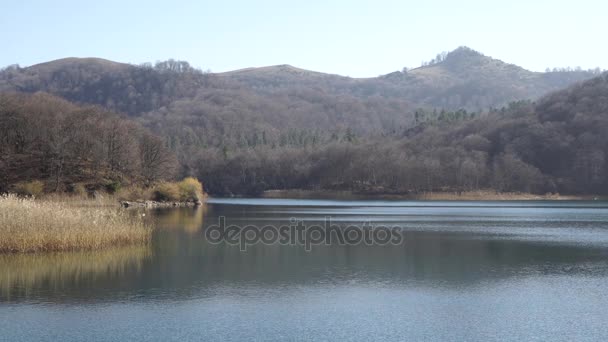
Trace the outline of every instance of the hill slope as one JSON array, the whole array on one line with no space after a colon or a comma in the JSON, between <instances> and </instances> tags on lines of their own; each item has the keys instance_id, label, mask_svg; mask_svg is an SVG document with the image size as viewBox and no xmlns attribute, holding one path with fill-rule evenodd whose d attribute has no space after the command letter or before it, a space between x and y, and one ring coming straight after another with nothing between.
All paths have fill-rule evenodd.
<instances>
[{"instance_id":1,"label":"hill slope","mask_svg":"<svg viewBox=\"0 0 608 342\"><path fill-rule=\"evenodd\" d=\"M536 104L521 102L504 109L474 114L465 111L415 110L420 106L438 106L448 108L494 106L507 101L539 96L542 92L591 76L589 72L536 73L498 61L466 48L460 48L420 68L405 72L397 72L375 78L357 79L308 71L285 65L241 70L220 74L203 73L182 62L172 60L151 66L136 66L97 59L63 59L26 68L9 67L0 72L0 91L48 92L78 103L95 104L127 114L164 138L164 143L180 158L182 175L195 175L206 181L209 192L217 194L254 193L271 188L310 188L400 192L492 188L505 191L562 192L608 192L608 183L603 175L608 143L604 138L606 129L606 75L541 98ZM24 113L30 122L35 122L35 115L46 112L37 107L31 115Z\"/></svg>"},{"instance_id":2,"label":"hill slope","mask_svg":"<svg viewBox=\"0 0 608 342\"><path fill-rule=\"evenodd\" d=\"M7 191L14 183L43 180L48 191L74 190L74 185L81 182L94 187L119 181L124 182L134 181L148 183L173 176L178 167L176 158L164 145L164 141L136 123L97 107L80 107L60 98L48 94L40 93L33 94L15 93L13 94L0 94L0 193Z\"/></svg>"},{"instance_id":3,"label":"hill slope","mask_svg":"<svg viewBox=\"0 0 608 342\"><path fill-rule=\"evenodd\" d=\"M259 91L276 92L287 88L300 86L323 90L329 93L350 95L362 98L376 97L401 99L419 107L434 107L449 110L465 109L475 111L484 110L490 107L500 107L514 101L526 99L533 100L549 92L560 89L577 82L596 76L593 72L585 71L553 72L544 73L532 72L487 56L466 47L461 47L440 57L428 65L405 72L396 71L379 77L358 79L303 70L286 65L239 70L218 75L244 84Z\"/></svg>"},{"instance_id":4,"label":"hill slope","mask_svg":"<svg viewBox=\"0 0 608 342\"><path fill-rule=\"evenodd\" d=\"M293 188L350 190L367 193L414 193L426 191L462 191L483 189L540 193L595 194L608 194L608 159L608 137L605 133L608 129L608 73L599 77L543 97L537 103L519 102L471 120L423 122L418 126L394 135L362 139L358 141L330 141L314 149L288 147L269 149L260 148L236 150L224 155L211 149L200 155L195 168L200 176L207 180L212 192L223 194L250 192L255 193L265 189L286 189Z\"/></svg>"},{"instance_id":5,"label":"hill slope","mask_svg":"<svg viewBox=\"0 0 608 342\"><path fill-rule=\"evenodd\" d=\"M58 92L68 91L65 97L86 94L87 87L74 86L104 70L100 77L84 84L97 85L95 95L102 99L118 89L135 89L143 94L168 94L158 103L141 96L126 96L127 102L113 105L149 106L152 110L132 113L135 119L163 136L165 144L178 154L182 175L194 175L204 180L211 194L256 194L265 189L308 188L400 193L431 191L490 189L510 191L608 194L607 164L608 144L608 75L603 75L543 97L535 103L521 101L504 108L483 113L473 118L465 112L416 111L415 121L406 102L393 98L344 92L346 88L336 87L330 95L323 87L316 89L301 85L288 87L281 84L287 79L279 77L274 90L262 83L259 89L228 76L203 74L180 62L153 67L136 67L97 60L83 62L81 68L72 68L74 61L64 60L61 64L68 65L69 76L52 72L53 64L24 69L8 69L3 72L3 78L30 91L33 84L54 85L48 89ZM39 178L71 181L84 179L99 170L98 165L110 165L98 177L117 171L132 177L144 177L136 155L145 141L160 144L139 128L102 110L89 107L77 107L47 95L0 95L0 140L0 167L3 187L17 180ZM355 84L368 81L314 73L286 67L303 79L326 78L329 84ZM449 56L444 61L410 72L454 75L460 72L450 64ZM130 148L113 156L104 149L114 145L103 142L114 137L133 142ZM526 70L499 63L500 68L527 75ZM275 67L262 70L266 77L278 75ZM197 86L191 93L175 91L188 85ZM125 78L125 70L138 77ZM67 161L74 165L56 164ZM64 84L57 80L73 80ZM164 89L168 84L176 89ZM127 167L123 172L115 167Z\"/></svg>"},{"instance_id":6,"label":"hill slope","mask_svg":"<svg viewBox=\"0 0 608 342\"><path fill-rule=\"evenodd\" d=\"M412 107L435 107L450 110L464 109L477 111L493 107L499 107L515 100L534 99L544 94L592 77L593 73L584 71L537 73L488 57L466 47L461 47L435 60L431 64L406 72L395 72L379 77L359 79L310 71L287 65L245 69L216 74L203 73L193 68L186 62L169 60L155 65L137 66L92 58L67 58L23 68L9 68L0 73L0 91L14 90L28 92L45 91L75 102L102 105L109 109L135 115L159 109L179 99L194 97L201 89L220 92L236 88L257 98L280 94L285 96L306 91L321 92L328 96L343 96L361 101L372 99L385 99L406 102Z\"/></svg>"},{"instance_id":7,"label":"hill slope","mask_svg":"<svg viewBox=\"0 0 608 342\"><path fill-rule=\"evenodd\" d=\"M169 104L176 99L194 95L198 89L205 85L205 76L192 68L185 62L170 61L158 64L155 68L148 66L136 66L95 58L66 58L23 68L9 68L0 73L0 91L16 91L33 93L40 91L49 93L78 103L99 105L111 110L134 115L153 110Z\"/></svg>"}]
</instances>

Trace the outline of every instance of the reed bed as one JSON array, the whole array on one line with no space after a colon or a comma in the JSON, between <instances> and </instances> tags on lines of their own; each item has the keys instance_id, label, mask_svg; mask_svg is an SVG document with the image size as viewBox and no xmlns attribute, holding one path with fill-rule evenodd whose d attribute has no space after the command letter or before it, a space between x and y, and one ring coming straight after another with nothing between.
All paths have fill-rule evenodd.
<instances>
[{"instance_id":1,"label":"reed bed","mask_svg":"<svg viewBox=\"0 0 608 342\"><path fill-rule=\"evenodd\" d=\"M56 200L39 200L28 198L21 198L11 194L0 196L0 253L54 252L58 251L95 250L115 246L149 243L151 236L151 228L138 213L122 210L117 206L106 206L96 207L94 203L89 203L82 199L75 202Z\"/></svg>"},{"instance_id":2,"label":"reed bed","mask_svg":"<svg viewBox=\"0 0 608 342\"><path fill-rule=\"evenodd\" d=\"M105 207L120 207L119 199L112 195L107 194L99 195L95 197L90 197L87 195L69 195L58 193L50 193L36 198L37 201L44 202L62 203L70 206L71 207L92 207L96 208Z\"/></svg>"}]
</instances>

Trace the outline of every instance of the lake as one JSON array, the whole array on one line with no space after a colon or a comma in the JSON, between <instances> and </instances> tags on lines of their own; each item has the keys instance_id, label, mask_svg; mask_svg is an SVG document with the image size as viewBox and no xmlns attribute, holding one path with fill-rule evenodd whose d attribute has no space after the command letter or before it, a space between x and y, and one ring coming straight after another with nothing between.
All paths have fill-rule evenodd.
<instances>
[{"instance_id":1,"label":"lake","mask_svg":"<svg viewBox=\"0 0 608 342\"><path fill-rule=\"evenodd\" d=\"M385 340L418 341L492 341L497 340L608 341L608 202L523 202L347 201L269 199L213 199L202 208L159 209L145 213L157 226L150 246L109 249L105 251L31 255L0 255L0 341L82 341L147 340L161 341L300 340L353 341ZM289 225L300 219L306 224L322 224L328 216L339 227L368 224L399 227L401 243L377 244L320 243L307 248L300 244L252 243L243 251L239 245L210 242L205 235L223 216L227 224L243 226Z\"/></svg>"}]
</instances>

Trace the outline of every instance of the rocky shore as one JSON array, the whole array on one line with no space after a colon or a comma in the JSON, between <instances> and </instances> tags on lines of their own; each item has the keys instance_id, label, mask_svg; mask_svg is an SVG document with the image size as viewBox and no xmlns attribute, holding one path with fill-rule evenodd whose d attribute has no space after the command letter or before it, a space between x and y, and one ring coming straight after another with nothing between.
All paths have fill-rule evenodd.
<instances>
[{"instance_id":1,"label":"rocky shore","mask_svg":"<svg viewBox=\"0 0 608 342\"><path fill-rule=\"evenodd\" d=\"M128 208L132 207L147 208L153 208L174 207L194 207L202 205L202 201L197 201L175 202L171 201L163 202L147 200L145 201L120 201L121 206Z\"/></svg>"}]
</instances>

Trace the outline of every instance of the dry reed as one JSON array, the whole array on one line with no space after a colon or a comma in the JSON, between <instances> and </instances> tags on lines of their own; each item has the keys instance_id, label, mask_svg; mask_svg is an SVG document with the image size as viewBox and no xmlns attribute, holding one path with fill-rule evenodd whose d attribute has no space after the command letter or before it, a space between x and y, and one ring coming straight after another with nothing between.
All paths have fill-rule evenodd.
<instances>
[{"instance_id":1,"label":"dry reed","mask_svg":"<svg viewBox=\"0 0 608 342\"><path fill-rule=\"evenodd\" d=\"M0 253L15 252L40 252L82 250L94 250L112 246L148 243L151 237L151 228L145 223L143 218L135 213L122 210L118 207L101 206L97 207L92 203L82 200L75 201L41 200L22 198L10 194L0 196Z\"/></svg>"}]
</instances>

